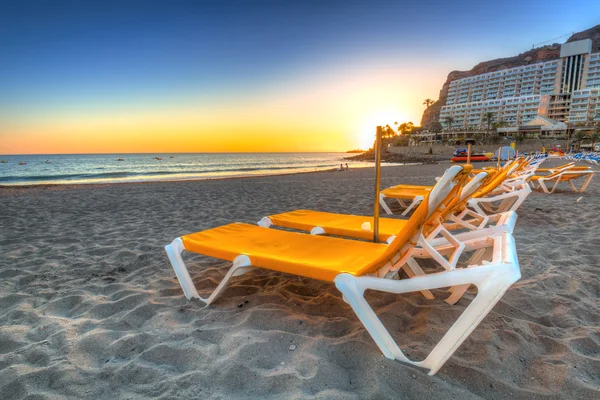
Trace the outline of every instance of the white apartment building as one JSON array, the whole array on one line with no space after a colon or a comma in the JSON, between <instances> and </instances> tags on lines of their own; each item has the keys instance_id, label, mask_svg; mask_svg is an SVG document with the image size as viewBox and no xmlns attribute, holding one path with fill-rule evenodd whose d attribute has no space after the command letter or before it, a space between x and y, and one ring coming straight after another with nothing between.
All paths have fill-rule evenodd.
<instances>
[{"instance_id":1,"label":"white apartment building","mask_svg":"<svg viewBox=\"0 0 600 400\"><path fill-rule=\"evenodd\" d=\"M472 130L479 130L487 128L487 113L492 113L491 121L504 121L511 130L516 131L519 127L533 121L538 115L549 120L556 120L561 127L566 123L591 122L600 121L600 53L591 54L592 43L589 39L562 44L559 59L502 70L456 80L450 83L446 103L442 108L439 121L445 129Z\"/></svg>"}]
</instances>

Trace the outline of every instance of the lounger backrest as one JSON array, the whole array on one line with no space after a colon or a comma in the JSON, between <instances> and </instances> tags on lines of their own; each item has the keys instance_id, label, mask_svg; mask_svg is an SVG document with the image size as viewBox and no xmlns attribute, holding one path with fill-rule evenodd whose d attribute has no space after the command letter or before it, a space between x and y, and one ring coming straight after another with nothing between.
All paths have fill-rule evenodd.
<instances>
[{"instance_id":1,"label":"lounger backrest","mask_svg":"<svg viewBox=\"0 0 600 400\"><path fill-rule=\"evenodd\" d=\"M436 211L442 202L447 199L450 192L454 189L456 185L460 183L459 180L463 180L466 176L465 173L461 174L461 172L465 171L467 166L451 166L444 174L438 182L433 188L426 199L428 204L427 217L430 217L434 211Z\"/></svg>"},{"instance_id":2,"label":"lounger backrest","mask_svg":"<svg viewBox=\"0 0 600 400\"><path fill-rule=\"evenodd\" d=\"M484 197L502 184L507 178L518 166L518 162L512 162L503 169L496 174L493 179L475 193L474 193L472 197L477 198Z\"/></svg>"},{"instance_id":3,"label":"lounger backrest","mask_svg":"<svg viewBox=\"0 0 600 400\"><path fill-rule=\"evenodd\" d=\"M407 248L414 245L414 238L421 233L424 227L433 225L434 221L438 220L440 214L445 206L458 196L459 182L467 177L472 167L468 166L454 166L448 169L434 187L417 208L401 231L397 234L395 238L387 247L386 251L378 258L365 267L363 274L372 273L384 265L400 252L404 252Z\"/></svg>"},{"instance_id":4,"label":"lounger backrest","mask_svg":"<svg viewBox=\"0 0 600 400\"><path fill-rule=\"evenodd\" d=\"M452 215L463 211L467 204L467 202L478 189L483 185L484 179L488 176L487 172L481 172L467 182L467 174L463 174L464 179L460 181L455 189L458 191L457 195L453 195L444 207L438 208L438 212L437 221L433 221L429 225L423 228L423 234L427 235L431 230L435 228L440 221L445 221Z\"/></svg>"},{"instance_id":5,"label":"lounger backrest","mask_svg":"<svg viewBox=\"0 0 600 400\"><path fill-rule=\"evenodd\" d=\"M463 201L471 197L476 190L477 190L482 186L483 182L488 176L487 172L480 172L474 177L461 189L459 201Z\"/></svg>"}]
</instances>

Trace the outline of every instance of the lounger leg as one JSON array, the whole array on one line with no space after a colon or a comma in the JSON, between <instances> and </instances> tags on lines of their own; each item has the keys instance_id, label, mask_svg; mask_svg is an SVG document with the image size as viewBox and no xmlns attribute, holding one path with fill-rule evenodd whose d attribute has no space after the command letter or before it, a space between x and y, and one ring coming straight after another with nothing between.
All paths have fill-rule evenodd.
<instances>
[{"instance_id":1,"label":"lounger leg","mask_svg":"<svg viewBox=\"0 0 600 400\"><path fill-rule=\"evenodd\" d=\"M408 259L406 264L402 268L407 274L409 278L413 278L417 276L422 276L426 274L421 268L415 259L411 257ZM430 300L436 299L430 290L423 290L421 292L424 297Z\"/></svg>"},{"instance_id":2,"label":"lounger leg","mask_svg":"<svg viewBox=\"0 0 600 400\"><path fill-rule=\"evenodd\" d=\"M430 369L429 375L434 375L495 305L512 283L520 278L519 264L513 263L493 264L416 277L412 279L397 281L367 277L357 277L347 274L340 274L334 280L337 288L341 291L356 314L383 353L386 357ZM478 294L427 357L422 362L413 362L404 355L380 320L364 298L364 290L371 289L399 294L464 284L473 283L478 287Z\"/></svg>"},{"instance_id":3,"label":"lounger leg","mask_svg":"<svg viewBox=\"0 0 600 400\"><path fill-rule=\"evenodd\" d=\"M252 267L250 261L248 257L244 255L240 255L235 258L232 266L217 287L211 294L208 299L205 300L201 298L207 305L211 304L220 294L225 288L232 277L242 275L249 271Z\"/></svg>"},{"instance_id":4,"label":"lounger leg","mask_svg":"<svg viewBox=\"0 0 600 400\"><path fill-rule=\"evenodd\" d=\"M586 179L584 183L584 184L579 191L582 192L584 192L587 188L591 181L593 177L593 175L591 172Z\"/></svg>"},{"instance_id":5,"label":"lounger leg","mask_svg":"<svg viewBox=\"0 0 600 400\"><path fill-rule=\"evenodd\" d=\"M413 200L412 202L401 215L404 216L405 216L415 207L421 203L424 198L423 196L416 196Z\"/></svg>"},{"instance_id":6,"label":"lounger leg","mask_svg":"<svg viewBox=\"0 0 600 400\"><path fill-rule=\"evenodd\" d=\"M554 193L554 192L558 186L561 181L560 176L556 181L551 190L550 193Z\"/></svg>"},{"instance_id":7,"label":"lounger leg","mask_svg":"<svg viewBox=\"0 0 600 400\"><path fill-rule=\"evenodd\" d=\"M584 192L587 188L593 176L593 174L588 174L587 178L586 178L584 183L581 188L581 189L578 190L574 183L572 179L568 181L572 189L576 192Z\"/></svg>"},{"instance_id":8,"label":"lounger leg","mask_svg":"<svg viewBox=\"0 0 600 400\"><path fill-rule=\"evenodd\" d=\"M217 287L208 298L203 298L199 295L191 278L188 270L181 256L184 249L183 243L180 238L176 238L173 242L165 247L169 259L187 299L196 298L209 305L216 299L226 286L231 277L242 275L252 268L250 260L247 256L241 255L235 258L232 266Z\"/></svg>"},{"instance_id":9,"label":"lounger leg","mask_svg":"<svg viewBox=\"0 0 600 400\"><path fill-rule=\"evenodd\" d=\"M391 210L387 204L386 204L385 200L386 196L380 193L380 204L383 210L388 214L393 214Z\"/></svg>"},{"instance_id":10,"label":"lounger leg","mask_svg":"<svg viewBox=\"0 0 600 400\"><path fill-rule=\"evenodd\" d=\"M166 252L184 293L185 297L189 300L192 298L196 298L201 299L190 276L186 266L181 256L184 249L183 243L180 238L176 238L173 242L165 247Z\"/></svg>"},{"instance_id":11,"label":"lounger leg","mask_svg":"<svg viewBox=\"0 0 600 400\"><path fill-rule=\"evenodd\" d=\"M548 194L550 193L543 180L542 179L538 179L538 188L541 188L544 193Z\"/></svg>"}]
</instances>

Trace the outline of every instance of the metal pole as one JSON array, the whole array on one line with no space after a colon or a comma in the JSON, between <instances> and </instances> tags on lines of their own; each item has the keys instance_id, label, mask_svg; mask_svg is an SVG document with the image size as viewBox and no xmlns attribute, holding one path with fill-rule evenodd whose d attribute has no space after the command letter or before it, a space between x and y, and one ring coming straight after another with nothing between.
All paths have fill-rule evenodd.
<instances>
[{"instance_id":1,"label":"metal pole","mask_svg":"<svg viewBox=\"0 0 600 400\"><path fill-rule=\"evenodd\" d=\"M374 146L375 156L375 170L376 174L375 179L375 188L374 211L374 225L373 230L374 236L373 241L378 244L379 222L379 210L380 184L381 162L381 145L382 127L377 125L376 132L376 137Z\"/></svg>"},{"instance_id":2,"label":"metal pole","mask_svg":"<svg viewBox=\"0 0 600 400\"><path fill-rule=\"evenodd\" d=\"M467 151L468 149L467 156L467 164L470 164L471 156L471 148L472 144L470 142L468 145Z\"/></svg>"},{"instance_id":3,"label":"metal pole","mask_svg":"<svg viewBox=\"0 0 600 400\"><path fill-rule=\"evenodd\" d=\"M501 146L498 150L498 156L497 165L497 169L500 169L501 162L502 148Z\"/></svg>"}]
</instances>

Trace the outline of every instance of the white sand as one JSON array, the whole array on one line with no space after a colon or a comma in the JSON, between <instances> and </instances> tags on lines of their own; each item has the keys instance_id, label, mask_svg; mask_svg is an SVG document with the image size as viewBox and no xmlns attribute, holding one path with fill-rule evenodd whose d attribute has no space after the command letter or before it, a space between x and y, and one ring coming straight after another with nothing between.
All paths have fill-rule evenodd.
<instances>
[{"instance_id":1,"label":"white sand","mask_svg":"<svg viewBox=\"0 0 600 400\"><path fill-rule=\"evenodd\" d=\"M597 176L579 202L581 194L566 192L549 195L533 193L521 208L515 233L523 279L514 285L434 378L425 371L384 358L332 284L261 270L236 278L218 301L207 309L198 301L186 302L162 247L177 236L234 221L255 223L264 215L301 208L367 214L372 211L373 169L360 170L232 180L95 186L0 189L0 399L52 399L75 398L114 399L187 398L210 399L300 398L304 399L455 398L600 398L600 242L598 238L600 180ZM468 296L452 307L439 300L427 301L419 294L397 296L375 293L367 297L411 358L425 353L468 304ZM382 187L398 183L431 183L448 165L384 167ZM186 258L198 288L206 295L224 274L228 264L188 253Z\"/></svg>"}]
</instances>

